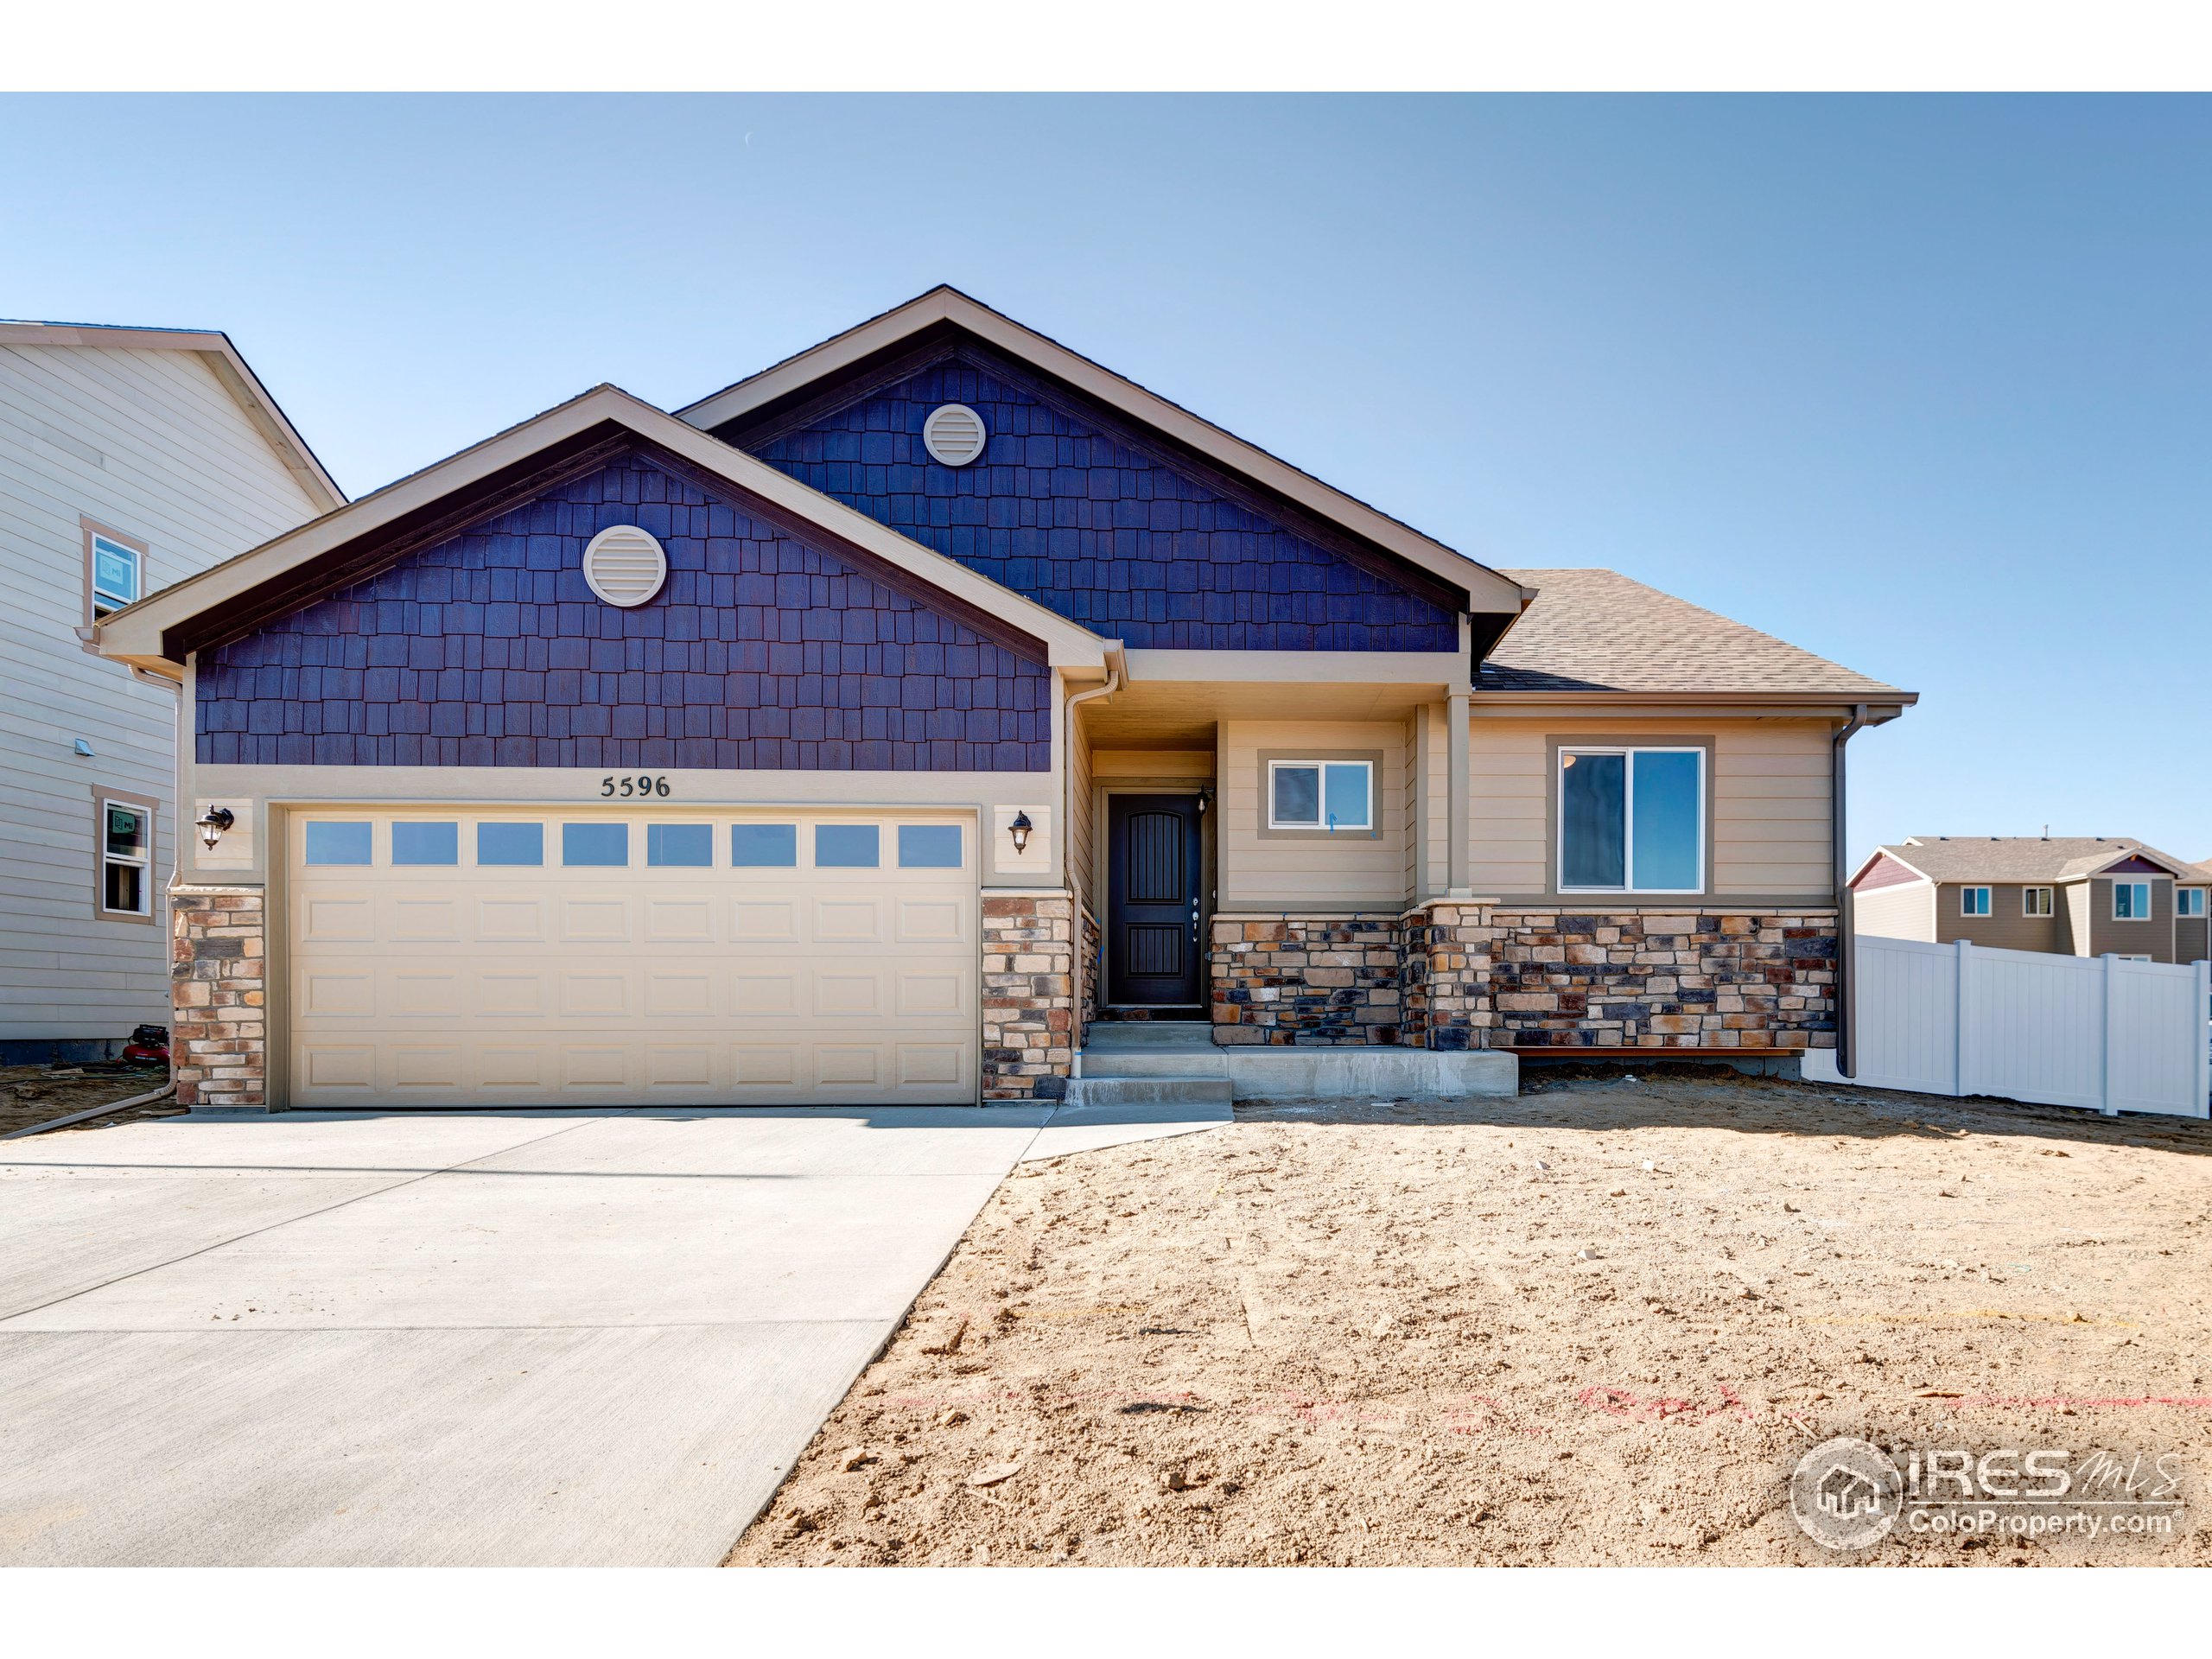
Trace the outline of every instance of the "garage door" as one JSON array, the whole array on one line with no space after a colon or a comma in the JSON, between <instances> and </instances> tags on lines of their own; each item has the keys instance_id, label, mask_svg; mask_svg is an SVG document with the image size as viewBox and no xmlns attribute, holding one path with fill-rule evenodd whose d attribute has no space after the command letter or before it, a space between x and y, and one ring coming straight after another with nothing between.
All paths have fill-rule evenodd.
<instances>
[{"instance_id":1,"label":"garage door","mask_svg":"<svg viewBox=\"0 0 2212 1659\"><path fill-rule=\"evenodd\" d=\"M458 810L294 811L289 834L289 1099L296 1106L965 1103L976 1098L979 909L972 820L884 813L730 813Z\"/></svg>"}]
</instances>

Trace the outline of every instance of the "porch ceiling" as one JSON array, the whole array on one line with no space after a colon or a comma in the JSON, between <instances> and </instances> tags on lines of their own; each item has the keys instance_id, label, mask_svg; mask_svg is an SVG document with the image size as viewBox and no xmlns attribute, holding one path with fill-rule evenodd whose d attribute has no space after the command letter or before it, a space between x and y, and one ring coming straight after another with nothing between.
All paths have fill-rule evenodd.
<instances>
[{"instance_id":1,"label":"porch ceiling","mask_svg":"<svg viewBox=\"0 0 2212 1659\"><path fill-rule=\"evenodd\" d=\"M1216 742L1216 724L1222 720L1403 720L1418 708L1443 700L1445 687L1409 684L1175 682L1144 680L1126 684L1111 696L1082 704L1073 711L1095 747L1103 748L1211 749Z\"/></svg>"}]
</instances>

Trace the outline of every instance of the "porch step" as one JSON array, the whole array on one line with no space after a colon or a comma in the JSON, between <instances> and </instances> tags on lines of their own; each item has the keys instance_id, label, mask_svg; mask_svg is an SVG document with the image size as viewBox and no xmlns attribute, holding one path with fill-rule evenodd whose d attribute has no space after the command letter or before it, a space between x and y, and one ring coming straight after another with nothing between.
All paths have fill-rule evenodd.
<instances>
[{"instance_id":1,"label":"porch step","mask_svg":"<svg viewBox=\"0 0 2212 1659\"><path fill-rule=\"evenodd\" d=\"M1200 1020L1185 1020L1093 1021L1089 1028L1084 1052L1174 1052L1209 1053L1214 1051L1211 1022Z\"/></svg>"},{"instance_id":2,"label":"porch step","mask_svg":"<svg viewBox=\"0 0 2212 1659\"><path fill-rule=\"evenodd\" d=\"M1349 1098L1510 1096L1517 1093L1517 1061L1506 1051L1433 1051L1388 1046L1213 1046L1208 1038L1201 1046L1186 1033L1179 1040L1152 1045L1100 1044L1101 1027L1093 1026L1071 1088L1111 1081L1147 1082L1172 1087L1196 1087L1209 1082L1227 1084L1235 1101Z\"/></svg>"},{"instance_id":3,"label":"porch step","mask_svg":"<svg viewBox=\"0 0 2212 1659\"><path fill-rule=\"evenodd\" d=\"M1232 1100L1232 1085L1225 1077L1099 1077L1087 1075L1070 1081L1066 1100L1069 1108L1112 1108L1213 1105L1226 1109Z\"/></svg>"}]
</instances>

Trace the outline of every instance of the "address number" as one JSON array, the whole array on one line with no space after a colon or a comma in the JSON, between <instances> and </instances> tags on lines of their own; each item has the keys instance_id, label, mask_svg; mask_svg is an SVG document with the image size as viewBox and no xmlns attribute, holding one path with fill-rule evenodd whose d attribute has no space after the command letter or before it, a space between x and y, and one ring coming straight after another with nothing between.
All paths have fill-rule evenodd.
<instances>
[{"instance_id":1,"label":"address number","mask_svg":"<svg viewBox=\"0 0 2212 1659\"><path fill-rule=\"evenodd\" d=\"M601 797L631 798L652 796L668 797L671 792L668 779L664 776L639 774L606 777L602 779Z\"/></svg>"}]
</instances>

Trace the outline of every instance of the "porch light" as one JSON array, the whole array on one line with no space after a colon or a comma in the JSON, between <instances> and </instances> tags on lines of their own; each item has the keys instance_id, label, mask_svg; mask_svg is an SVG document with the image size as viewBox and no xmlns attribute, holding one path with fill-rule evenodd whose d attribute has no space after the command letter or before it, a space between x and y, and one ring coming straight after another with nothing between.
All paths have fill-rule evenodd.
<instances>
[{"instance_id":1,"label":"porch light","mask_svg":"<svg viewBox=\"0 0 2212 1659\"><path fill-rule=\"evenodd\" d=\"M1020 811L1007 827L1016 855L1025 853L1033 826L1025 811Z\"/></svg>"},{"instance_id":2,"label":"porch light","mask_svg":"<svg viewBox=\"0 0 2212 1659\"><path fill-rule=\"evenodd\" d=\"M232 827L235 821L233 814L228 808L218 805L211 807L195 823L205 848L212 853L223 834Z\"/></svg>"}]
</instances>

